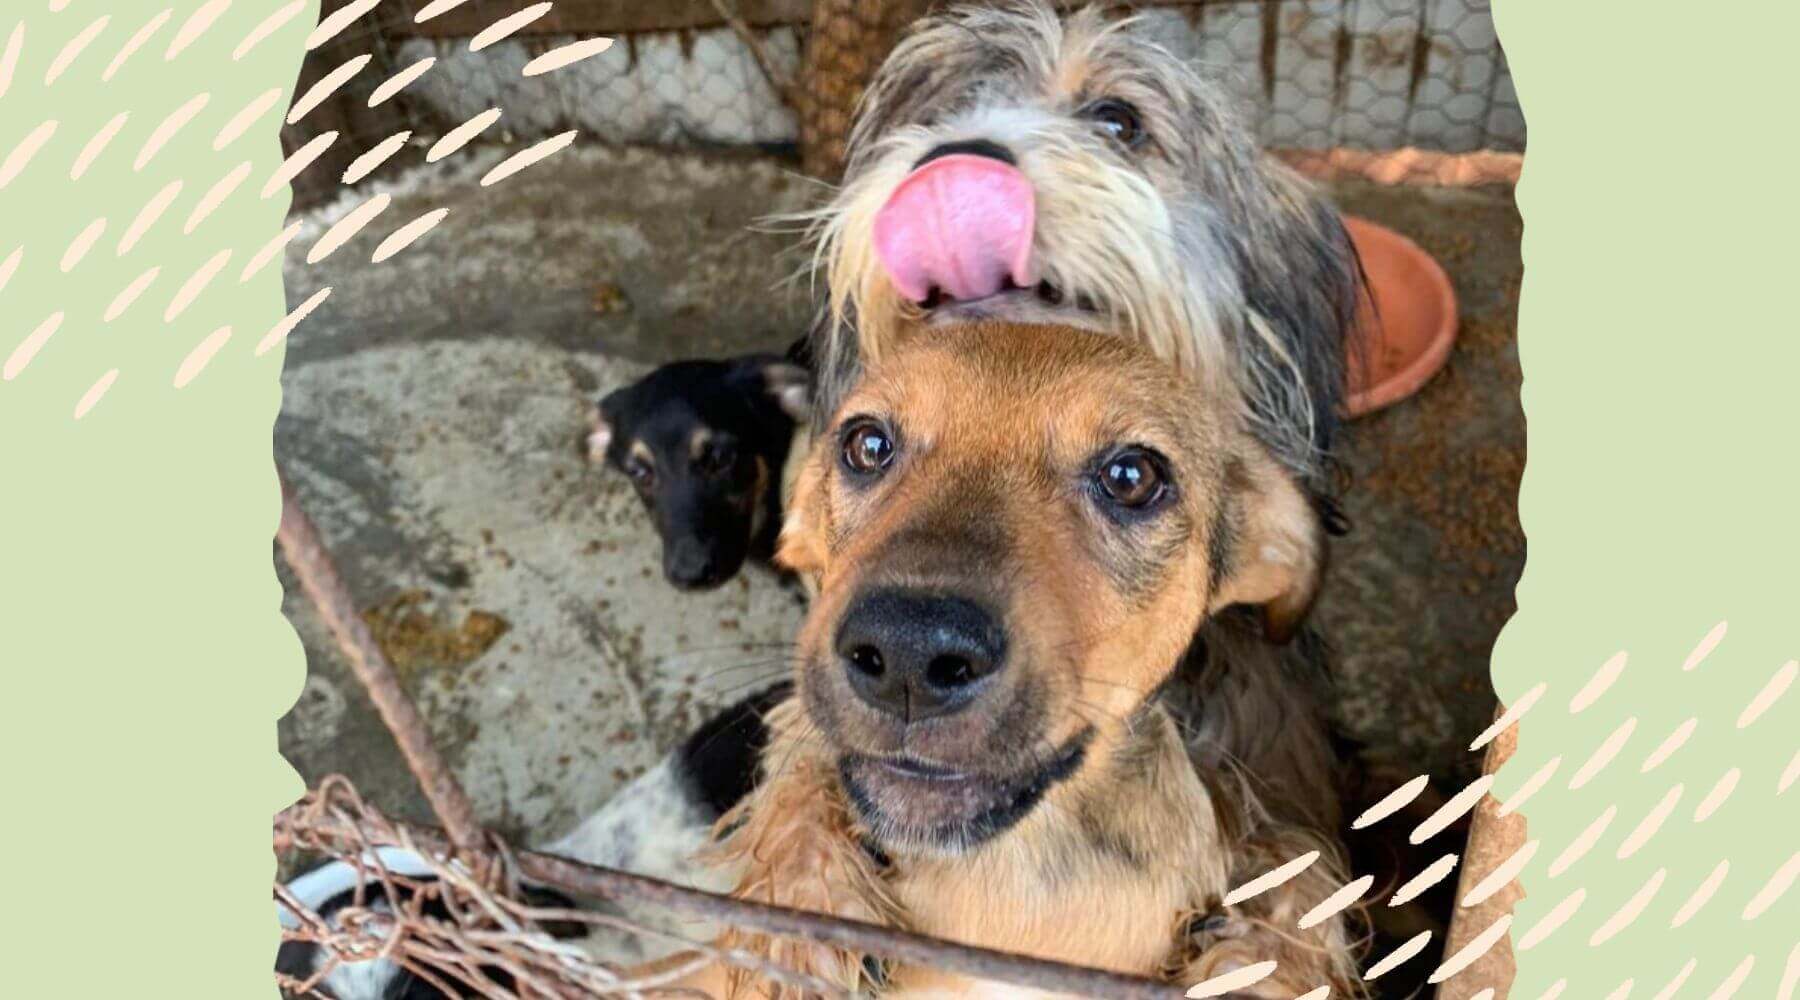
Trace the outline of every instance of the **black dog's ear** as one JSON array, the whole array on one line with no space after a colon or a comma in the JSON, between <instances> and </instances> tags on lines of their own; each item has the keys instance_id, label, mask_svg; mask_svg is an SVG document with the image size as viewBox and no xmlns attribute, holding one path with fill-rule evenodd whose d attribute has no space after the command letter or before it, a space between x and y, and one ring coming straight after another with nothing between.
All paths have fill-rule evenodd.
<instances>
[{"instance_id":1,"label":"black dog's ear","mask_svg":"<svg viewBox=\"0 0 1800 1000\"><path fill-rule=\"evenodd\" d=\"M811 372L815 366L812 334L808 333L802 336L791 344L785 353L786 360Z\"/></svg>"},{"instance_id":2,"label":"black dog's ear","mask_svg":"<svg viewBox=\"0 0 1800 1000\"><path fill-rule=\"evenodd\" d=\"M809 372L801 366L785 361L777 361L764 364L758 369L764 390L777 404L786 415L797 422L803 422L811 419L811 396L812 380Z\"/></svg>"},{"instance_id":3,"label":"black dog's ear","mask_svg":"<svg viewBox=\"0 0 1800 1000\"><path fill-rule=\"evenodd\" d=\"M619 392L615 391L602 398L595 404L590 412L590 429L585 439L585 453L588 460L596 463L604 461L613 436L614 413L616 409Z\"/></svg>"}]
</instances>

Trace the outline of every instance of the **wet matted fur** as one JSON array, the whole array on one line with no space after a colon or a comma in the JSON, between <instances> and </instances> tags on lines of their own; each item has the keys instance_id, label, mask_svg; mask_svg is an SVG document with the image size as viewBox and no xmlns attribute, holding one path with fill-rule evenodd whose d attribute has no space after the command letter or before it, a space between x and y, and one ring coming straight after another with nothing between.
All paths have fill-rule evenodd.
<instances>
[{"instance_id":1,"label":"wet matted fur","mask_svg":"<svg viewBox=\"0 0 1800 1000\"><path fill-rule=\"evenodd\" d=\"M751 899L884 923L977 945L1189 983L1271 959L1277 971L1240 996L1290 997L1329 983L1335 996L1359 995L1352 931L1342 914L1301 930L1297 919L1344 880L1340 847L1316 826L1273 816L1239 765L1191 752L1164 702L1166 686L1203 620L1256 607L1276 621L1304 614L1321 570L1321 530L1301 487L1248 429L1242 415L1129 340L1063 327L983 323L900 337L843 399L802 466L779 558L818 586L795 657L796 695L773 711L762 782L722 825L721 859L743 871L737 892ZM983 985L923 968L879 968L853 953L732 932L725 941L844 986L910 996L966 993ZM979 623L945 638L945 617L916 615L873 634L887 659L868 666L857 621L880 602L955 602ZM1314 849L1322 858L1294 881L1231 907L1222 904L1230 887ZM695 985L716 992L781 993L715 969ZM1245 740L1285 754L1280 728ZM905 695L869 684L890 677ZM921 642L931 659L904 659Z\"/></svg>"}]
</instances>

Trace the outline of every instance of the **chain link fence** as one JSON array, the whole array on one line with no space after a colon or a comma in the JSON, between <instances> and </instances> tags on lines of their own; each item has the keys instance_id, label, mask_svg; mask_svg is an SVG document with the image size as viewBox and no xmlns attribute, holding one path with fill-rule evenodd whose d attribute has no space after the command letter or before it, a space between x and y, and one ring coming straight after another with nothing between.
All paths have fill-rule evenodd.
<instances>
[{"instance_id":1,"label":"chain link fence","mask_svg":"<svg viewBox=\"0 0 1800 1000\"><path fill-rule=\"evenodd\" d=\"M860 88L908 22L947 0L563 0L549 5L517 0L468 0L451 6L419 0L385 0L306 60L297 94L353 59L372 57L339 92L285 131L290 152L328 130L340 133L321 167L296 181L301 203L335 186L343 167L403 130L416 148L492 107L504 112L489 138L532 140L574 128L601 142L798 149L810 174L832 175ZM1153 37L1180 57L1199 63L1228 89L1266 146L1322 172L1359 172L1387 181L1479 182L1496 161L1505 173L1525 144L1525 125L1486 0L1140 0L1110 7L1140 14ZM531 58L595 34L617 38L612 50L563 70L528 78L522 71ZM524 19L536 7L539 14L502 39L483 45L482 32L515 14ZM381 85L428 61L430 68L389 96ZM352 0L325 0L326 15ZM1495 162L1456 154L1502 154Z\"/></svg>"}]
</instances>

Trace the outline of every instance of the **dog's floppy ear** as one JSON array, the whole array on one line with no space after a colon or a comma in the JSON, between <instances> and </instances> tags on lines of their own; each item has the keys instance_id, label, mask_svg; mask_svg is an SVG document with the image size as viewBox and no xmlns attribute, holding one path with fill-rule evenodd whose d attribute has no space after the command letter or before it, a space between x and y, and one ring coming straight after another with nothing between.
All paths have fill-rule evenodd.
<instances>
[{"instance_id":1,"label":"dog's floppy ear","mask_svg":"<svg viewBox=\"0 0 1800 1000\"><path fill-rule=\"evenodd\" d=\"M590 429L585 439L585 450L588 461L597 463L605 460L608 448L613 436L613 419L612 412L617 396L616 392L599 400L590 411Z\"/></svg>"},{"instance_id":2,"label":"dog's floppy ear","mask_svg":"<svg viewBox=\"0 0 1800 1000\"><path fill-rule=\"evenodd\" d=\"M1325 565L1326 547L1319 515L1294 478L1266 454L1259 453L1236 464L1228 474L1227 502L1232 506L1216 529L1223 536L1212 541L1217 582L1207 611L1214 614L1232 605L1256 605L1262 608L1265 634L1278 643L1290 639L1309 611L1317 593Z\"/></svg>"},{"instance_id":3,"label":"dog's floppy ear","mask_svg":"<svg viewBox=\"0 0 1800 1000\"><path fill-rule=\"evenodd\" d=\"M805 422L811 420L812 392L812 381L810 373L803 367L788 361L775 361L760 366L759 373L764 390L777 404L784 413L796 422Z\"/></svg>"},{"instance_id":4,"label":"dog's floppy ear","mask_svg":"<svg viewBox=\"0 0 1800 1000\"><path fill-rule=\"evenodd\" d=\"M828 551L824 534L824 465L814 454L803 464L795 480L792 495L787 502L784 520L778 539L775 562L800 576L814 590L827 565Z\"/></svg>"}]
</instances>

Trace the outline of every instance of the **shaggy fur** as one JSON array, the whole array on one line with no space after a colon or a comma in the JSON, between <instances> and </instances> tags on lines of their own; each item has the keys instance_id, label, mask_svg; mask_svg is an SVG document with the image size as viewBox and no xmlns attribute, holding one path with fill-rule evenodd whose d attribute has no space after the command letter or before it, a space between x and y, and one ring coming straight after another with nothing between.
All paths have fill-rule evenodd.
<instances>
[{"instance_id":1,"label":"shaggy fur","mask_svg":"<svg viewBox=\"0 0 1800 1000\"><path fill-rule=\"evenodd\" d=\"M899 926L961 942L1191 983L1273 958L1277 972L1240 996L1290 997L1329 983L1335 996L1360 996L1349 920L1342 914L1302 930L1298 918L1343 882L1341 854L1325 820L1293 823L1267 809L1256 768L1294 752L1280 730L1235 738L1255 760L1226 759L1205 739L1191 752L1165 704L1167 682L1186 655L1212 671L1234 653L1228 644L1189 650L1200 622L1253 607L1278 620L1304 614L1321 569L1321 529L1295 480L1248 431L1243 415L1127 340L1067 328L987 323L900 337L828 420L801 470L778 558L818 588L798 643L794 698L772 712L763 781L723 824L719 859L744 872L737 892L747 898ZM899 589L968 601L998 622L994 662L977 673L965 701L942 713L898 712L859 686L845 630L873 595ZM961 995L993 987L928 969L875 967L856 954L733 932L724 942L853 989L878 986L883 996ZM1152 454L1166 486L1149 504L1120 505L1099 473L1127 453ZM1231 887L1315 849L1322 859L1289 884L1230 907L1222 900ZM893 443L892 458L877 474L856 471L845 451L872 420ZM690 985L719 994L785 995L776 985L733 979L715 968ZM1273 791L1298 797L1286 812L1335 813L1295 788ZM936 642L944 620L909 623ZM1249 730L1284 719L1235 719ZM905 704L926 706L922 687Z\"/></svg>"},{"instance_id":2,"label":"shaggy fur","mask_svg":"<svg viewBox=\"0 0 1800 1000\"><path fill-rule=\"evenodd\" d=\"M955 7L920 22L886 60L864 96L850 140L845 181L833 202L810 218L830 302L816 332L820 381L816 416L831 414L864 357L877 356L897 328L920 322L949 322L980 315L1126 332L1203 379L1206 392L1228 392L1248 414L1251 428L1275 457L1317 495L1332 491L1331 446L1344 392L1346 344L1356 313L1360 269L1338 214L1290 170L1262 156L1216 84L1147 37L1134 19L1109 20L1094 8L1060 19L1047 3L1016 0ZM991 141L1009 149L1036 192L1037 222L1032 256L1056 303L1030 289L929 311L900 298L877 259L873 239L875 214L924 154L948 142ZM1096 127L1092 111L1103 101L1126 102L1142 119L1143 139L1128 147Z\"/></svg>"}]
</instances>

